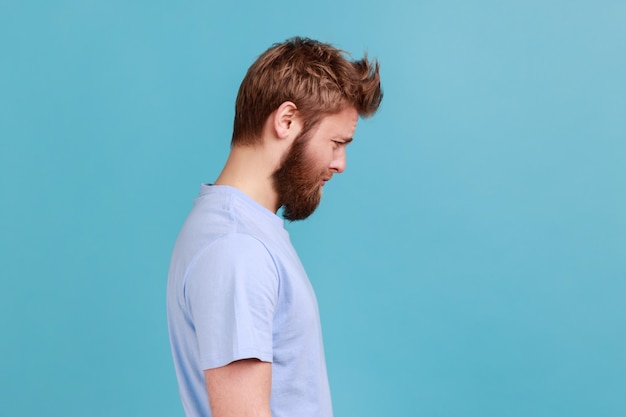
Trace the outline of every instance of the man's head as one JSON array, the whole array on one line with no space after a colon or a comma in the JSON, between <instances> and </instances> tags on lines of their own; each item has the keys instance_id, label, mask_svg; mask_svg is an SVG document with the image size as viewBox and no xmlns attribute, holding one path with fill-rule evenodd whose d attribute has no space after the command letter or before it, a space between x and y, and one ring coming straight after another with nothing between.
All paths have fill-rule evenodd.
<instances>
[{"instance_id":1,"label":"man's head","mask_svg":"<svg viewBox=\"0 0 626 417\"><path fill-rule=\"evenodd\" d=\"M324 116L337 113L347 107L354 107L361 117L369 117L376 112L382 99L378 61L370 61L366 58L353 61L346 58L344 52L330 45L306 38L294 37L282 43L274 45L266 51L252 64L240 86L236 102L232 144L237 145L253 144L261 139L262 130L269 116L283 103L288 101L294 103L303 122L302 136L306 134L317 125Z\"/></svg>"},{"instance_id":2,"label":"man's head","mask_svg":"<svg viewBox=\"0 0 626 417\"><path fill-rule=\"evenodd\" d=\"M249 69L241 85L237 97L232 146L254 145L263 141L263 130L270 116L292 106L296 113L301 129L273 175L273 183L284 217L289 220L300 220L309 216L320 203L322 186L333 174L342 172L345 165L345 146L352 140L358 117L369 117L376 112L382 99L378 63L365 58L355 61L347 59L342 51L329 45L305 38L296 37L275 45L262 54Z\"/></svg>"}]
</instances>

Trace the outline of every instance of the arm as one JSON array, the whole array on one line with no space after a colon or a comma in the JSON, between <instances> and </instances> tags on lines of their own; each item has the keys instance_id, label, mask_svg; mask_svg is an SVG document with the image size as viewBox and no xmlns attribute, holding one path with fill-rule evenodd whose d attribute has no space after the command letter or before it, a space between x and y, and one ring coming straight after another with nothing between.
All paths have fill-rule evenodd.
<instances>
[{"instance_id":1,"label":"arm","mask_svg":"<svg viewBox=\"0 0 626 417\"><path fill-rule=\"evenodd\" d=\"M223 367L205 370L205 376L210 406L213 417L271 417L270 404L271 380L271 363L260 361L256 359L246 359L233 362Z\"/></svg>"}]
</instances>

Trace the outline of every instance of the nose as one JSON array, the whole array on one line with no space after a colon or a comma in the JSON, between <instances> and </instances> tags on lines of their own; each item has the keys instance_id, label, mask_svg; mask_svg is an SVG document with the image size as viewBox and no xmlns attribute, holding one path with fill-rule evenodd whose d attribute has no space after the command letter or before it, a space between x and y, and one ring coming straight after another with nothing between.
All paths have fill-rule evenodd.
<instances>
[{"instance_id":1,"label":"nose","mask_svg":"<svg viewBox=\"0 0 626 417\"><path fill-rule=\"evenodd\" d=\"M346 165L346 157L345 150L343 147L338 150L333 156L333 160L331 161L330 168L333 172L337 173L341 173L344 172Z\"/></svg>"}]
</instances>

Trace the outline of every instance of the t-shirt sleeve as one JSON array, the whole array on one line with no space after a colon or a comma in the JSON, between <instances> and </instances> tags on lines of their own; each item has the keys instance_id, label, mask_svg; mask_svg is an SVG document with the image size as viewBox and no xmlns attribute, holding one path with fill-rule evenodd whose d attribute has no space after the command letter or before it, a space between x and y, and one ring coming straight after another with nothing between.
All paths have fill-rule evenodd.
<instances>
[{"instance_id":1,"label":"t-shirt sleeve","mask_svg":"<svg viewBox=\"0 0 626 417\"><path fill-rule=\"evenodd\" d=\"M278 297L278 276L276 267L271 256L264 245L252 236L241 234L234 234L219 238L201 252L188 270L185 285L185 295L188 311L194 327L197 339L200 365L204 369L217 368L239 359L254 358L267 362L272 362L273 353L272 348L273 319Z\"/></svg>"}]
</instances>

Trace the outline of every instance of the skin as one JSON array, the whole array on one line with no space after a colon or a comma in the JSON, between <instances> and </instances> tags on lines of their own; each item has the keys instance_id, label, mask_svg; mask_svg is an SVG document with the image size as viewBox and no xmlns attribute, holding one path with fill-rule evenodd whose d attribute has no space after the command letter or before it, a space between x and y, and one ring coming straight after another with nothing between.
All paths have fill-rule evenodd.
<instances>
[{"instance_id":1,"label":"skin","mask_svg":"<svg viewBox=\"0 0 626 417\"><path fill-rule=\"evenodd\" d=\"M205 370L205 377L211 410L213 417L271 417L270 404L271 380L271 363L260 361L256 359L246 359L233 362L226 366L213 369Z\"/></svg>"},{"instance_id":2,"label":"skin","mask_svg":"<svg viewBox=\"0 0 626 417\"><path fill-rule=\"evenodd\" d=\"M216 185L228 185L239 189L272 212L276 213L280 207L280 198L274 186L273 175L283 160L301 131L303 125L294 102L285 102L269 116L265 124L261 140L255 145L233 147L224 168L215 182ZM271 383L271 363L263 362L256 359L245 359L233 362L223 367L205 370L206 385L213 417L271 417L270 405ZM325 117L307 141L306 155L320 176L314 176L310 186L318 188L320 193L323 186L335 174L342 173L346 165L346 146L352 141L358 119L358 113L353 107L347 107L339 113Z\"/></svg>"}]
</instances>

